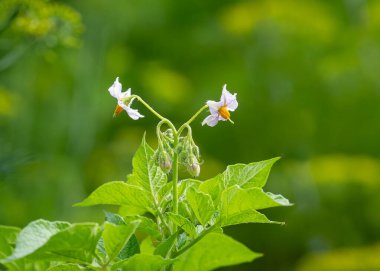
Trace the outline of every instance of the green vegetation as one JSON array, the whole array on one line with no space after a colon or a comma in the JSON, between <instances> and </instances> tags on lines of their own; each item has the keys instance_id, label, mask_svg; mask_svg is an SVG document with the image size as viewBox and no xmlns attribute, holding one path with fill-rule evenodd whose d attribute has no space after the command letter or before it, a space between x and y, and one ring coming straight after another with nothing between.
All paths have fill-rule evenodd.
<instances>
[{"instance_id":1,"label":"green vegetation","mask_svg":"<svg viewBox=\"0 0 380 271\"><path fill-rule=\"evenodd\" d=\"M209 180L224 170L228 164L256 161L279 156L283 157L273 170L267 189L276 193L280 192L296 203L295 207L264 210L264 214L278 221L286 221L285 226L253 224L225 227L223 231L253 250L263 252L264 256L254 261L228 270L311 270L317 266L336 266L346 257L354 260L346 261L345 270L360 270L362 254L375 270L380 238L380 218L378 214L378 195L380 191L379 96L380 4L377 0L359 1L302 1L280 0L236 1L127 1L105 0L83 1L19 1L1 0L0 9L0 224L24 228L30 221L42 218L50 221L67 220L73 223L88 221L102 222L104 218L98 208L72 208L72 204L80 201L101 185L116 180L124 180L126 174L132 170L131 161L145 131L147 143L155 148L154 118L145 118L138 122L121 118L111 120L114 101L106 91L117 75L143 97L150 97L154 107L177 123L189 117L188 112L195 111L201 102L216 97L224 83L238 93L239 100L244 102L233 117L235 125L221 125L214 129L206 129L194 123L193 131L202 150L204 162L199 180ZM16 21L24 22L37 16L45 23L58 16L59 24L36 24L46 32L37 37L29 28L17 27ZM15 12L15 3L24 6L11 23L7 23ZM140 249L150 251L149 241L144 241ZM187 172L179 170L180 178L189 178ZM46 13L36 5L49 7ZM137 105L144 116L148 111Z\"/></svg>"},{"instance_id":2,"label":"green vegetation","mask_svg":"<svg viewBox=\"0 0 380 271\"><path fill-rule=\"evenodd\" d=\"M280 195L265 192L261 189L266 183L271 166L276 159L246 165L240 164L227 167L226 171L216 177L202 182L192 179L183 179L177 185L176 171L172 172L173 181L168 183L166 175L157 163L157 156L163 151L159 148L155 151L146 143L145 136L133 159L133 171L126 182L117 181L104 184L97 189L87 198L75 206L90 206L102 204L119 205L120 209L128 212L125 219L117 214L106 213L106 222L101 226L95 223L85 223L71 224L67 222L51 222L41 219L32 222L22 229L1 226L0 237L4 242L0 250L0 262L6 270L14 271L21 270L137 270L145 271L174 270L189 270L207 271L220 267L249 262L261 256L237 241L223 234L222 227L245 223L274 223L256 210L279 206L290 206L288 201ZM137 230L146 234L145 238L152 248L150 252L142 251L135 234ZM172 146L174 154L178 146ZM186 149L186 142L181 148ZM173 168L178 167L174 162Z\"/></svg>"}]
</instances>

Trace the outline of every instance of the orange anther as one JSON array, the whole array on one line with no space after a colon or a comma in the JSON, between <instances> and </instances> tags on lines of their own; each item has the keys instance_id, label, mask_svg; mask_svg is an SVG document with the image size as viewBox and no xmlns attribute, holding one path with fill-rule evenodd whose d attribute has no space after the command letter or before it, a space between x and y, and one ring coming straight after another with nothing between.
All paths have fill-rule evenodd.
<instances>
[{"instance_id":1,"label":"orange anther","mask_svg":"<svg viewBox=\"0 0 380 271\"><path fill-rule=\"evenodd\" d=\"M114 112L113 116L115 117L119 115L123 110L123 108L117 104L117 105Z\"/></svg>"},{"instance_id":2,"label":"orange anther","mask_svg":"<svg viewBox=\"0 0 380 271\"><path fill-rule=\"evenodd\" d=\"M221 106L223 107L220 107L218 111L221 117L222 117L227 120L230 119L230 113L227 108L226 106Z\"/></svg>"}]
</instances>

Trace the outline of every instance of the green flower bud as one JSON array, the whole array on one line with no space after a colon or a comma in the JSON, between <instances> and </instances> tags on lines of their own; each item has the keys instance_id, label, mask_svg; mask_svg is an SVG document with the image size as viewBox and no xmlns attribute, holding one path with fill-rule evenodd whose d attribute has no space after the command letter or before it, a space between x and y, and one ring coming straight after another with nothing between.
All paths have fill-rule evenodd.
<instances>
[{"instance_id":1,"label":"green flower bud","mask_svg":"<svg viewBox=\"0 0 380 271\"><path fill-rule=\"evenodd\" d=\"M161 152L159 156L159 165L162 170L167 174L171 171L172 167L172 161L170 157L167 152Z\"/></svg>"},{"instance_id":2,"label":"green flower bud","mask_svg":"<svg viewBox=\"0 0 380 271\"><path fill-rule=\"evenodd\" d=\"M186 167L187 167L187 170L191 176L195 177L199 176L200 172L200 166L198 161L194 155L192 155L189 160Z\"/></svg>"}]
</instances>

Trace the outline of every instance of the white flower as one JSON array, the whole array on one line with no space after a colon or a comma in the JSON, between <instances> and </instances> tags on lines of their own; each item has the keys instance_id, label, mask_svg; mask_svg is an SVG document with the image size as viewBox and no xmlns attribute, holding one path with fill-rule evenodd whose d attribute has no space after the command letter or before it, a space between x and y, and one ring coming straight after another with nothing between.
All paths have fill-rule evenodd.
<instances>
[{"instance_id":1,"label":"white flower","mask_svg":"<svg viewBox=\"0 0 380 271\"><path fill-rule=\"evenodd\" d=\"M114 112L114 116L116 116L122 112L124 110L126 111L129 116L130 117L135 120L136 120L143 117L145 117L139 113L137 109L133 109L130 107L132 103L135 98L130 99L131 95L131 91L130 87L127 91L123 92L122 91L122 86L120 82L119 83L119 78L118 76L112 86L108 89L109 93L115 98L116 98L118 103Z\"/></svg>"},{"instance_id":2,"label":"white flower","mask_svg":"<svg viewBox=\"0 0 380 271\"><path fill-rule=\"evenodd\" d=\"M216 125L219 120L224 121L228 120L233 123L231 119L230 118L230 111L234 111L238 106L238 101L237 103L236 96L238 94L231 94L227 89L225 84L223 88L221 97L219 102L211 101L207 101L207 104L209 108L211 115L210 115L203 120L202 125L207 124L207 125L212 127Z\"/></svg>"}]
</instances>

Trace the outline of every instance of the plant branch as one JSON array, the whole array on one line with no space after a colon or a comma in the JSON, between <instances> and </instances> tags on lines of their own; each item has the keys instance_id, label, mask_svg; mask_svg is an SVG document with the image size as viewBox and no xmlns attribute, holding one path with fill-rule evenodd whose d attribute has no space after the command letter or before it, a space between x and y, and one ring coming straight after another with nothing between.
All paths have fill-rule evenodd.
<instances>
[{"instance_id":1,"label":"plant branch","mask_svg":"<svg viewBox=\"0 0 380 271\"><path fill-rule=\"evenodd\" d=\"M188 245L183 248L177 252L176 252L172 255L174 259L175 258L179 256L185 252L197 243L204 237L209 233L213 231L218 225L219 224L215 224L211 226L211 227L204 231Z\"/></svg>"}]
</instances>

